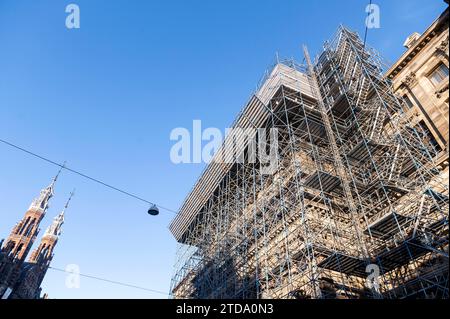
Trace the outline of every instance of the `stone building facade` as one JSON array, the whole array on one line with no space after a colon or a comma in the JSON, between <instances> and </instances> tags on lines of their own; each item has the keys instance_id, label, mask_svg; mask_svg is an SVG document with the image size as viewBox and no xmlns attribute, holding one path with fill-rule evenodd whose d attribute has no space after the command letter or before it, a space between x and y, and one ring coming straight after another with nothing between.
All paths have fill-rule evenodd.
<instances>
[{"instance_id":1,"label":"stone building facade","mask_svg":"<svg viewBox=\"0 0 450 319\"><path fill-rule=\"evenodd\" d=\"M404 99L404 111L412 121L419 125L428 133L427 137L438 151L437 164L442 168L448 165L449 119L449 31L448 27L449 13L448 7L428 28L423 34L414 33L406 39L404 45L407 49L397 62L389 69L386 75L392 80L395 92Z\"/></svg>"}]
</instances>

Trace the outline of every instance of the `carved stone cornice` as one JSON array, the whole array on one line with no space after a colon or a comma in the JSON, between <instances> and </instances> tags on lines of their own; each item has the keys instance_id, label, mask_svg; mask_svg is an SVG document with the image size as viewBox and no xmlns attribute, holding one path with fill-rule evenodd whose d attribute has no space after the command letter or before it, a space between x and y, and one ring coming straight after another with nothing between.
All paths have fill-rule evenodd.
<instances>
[{"instance_id":1,"label":"carved stone cornice","mask_svg":"<svg viewBox=\"0 0 450 319\"><path fill-rule=\"evenodd\" d=\"M416 73L412 71L407 75L401 83L405 86L411 88L417 83Z\"/></svg>"},{"instance_id":2,"label":"carved stone cornice","mask_svg":"<svg viewBox=\"0 0 450 319\"><path fill-rule=\"evenodd\" d=\"M448 57L449 40L449 36L447 36L446 39L445 39L436 47L436 51L439 53L446 55Z\"/></svg>"}]
</instances>

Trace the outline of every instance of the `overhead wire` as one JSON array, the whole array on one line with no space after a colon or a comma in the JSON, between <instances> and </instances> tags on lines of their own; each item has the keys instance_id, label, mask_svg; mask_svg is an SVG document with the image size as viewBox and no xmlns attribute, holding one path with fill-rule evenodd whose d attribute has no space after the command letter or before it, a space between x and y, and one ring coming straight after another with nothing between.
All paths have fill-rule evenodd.
<instances>
[{"instance_id":1,"label":"overhead wire","mask_svg":"<svg viewBox=\"0 0 450 319\"><path fill-rule=\"evenodd\" d=\"M65 163L61 164L47 158L17 145L0 138L0 142L37 158L63 169L111 189L135 199L151 205L155 205L164 210L177 214L179 212L147 200L130 192L121 189L111 185L71 168L67 167ZM119 281L80 273L75 273L80 276L91 279L131 288L142 290L149 292L170 296L168 293L161 291ZM74 274L74 272L66 271L65 269L49 266L49 269L60 272ZM366 19L365 28L364 41L363 48L365 48L368 34L368 27ZM372 0L369 0L369 6L372 6ZM371 14L369 9L367 17Z\"/></svg>"},{"instance_id":2,"label":"overhead wire","mask_svg":"<svg viewBox=\"0 0 450 319\"><path fill-rule=\"evenodd\" d=\"M49 266L49 269L60 272L69 273L67 274L77 275L95 280L106 282L127 287L146 291L154 293L161 294L166 296L170 296L171 295L166 292L139 286L119 281L113 280L108 279L97 276L89 275L76 272L68 271L64 269L51 266Z\"/></svg>"},{"instance_id":3,"label":"overhead wire","mask_svg":"<svg viewBox=\"0 0 450 319\"><path fill-rule=\"evenodd\" d=\"M93 177L89 176L74 169L67 167L65 163L61 164L54 161L43 156L26 149L15 144L7 141L3 139L0 139L0 142L21 151L44 161L53 165L57 166L61 169L63 169L99 184L106 187L130 197L146 203L151 205L155 205L160 208L169 212L176 214L178 214L178 212L172 209L163 206L145 199L130 192L121 189L111 185Z\"/></svg>"}]
</instances>

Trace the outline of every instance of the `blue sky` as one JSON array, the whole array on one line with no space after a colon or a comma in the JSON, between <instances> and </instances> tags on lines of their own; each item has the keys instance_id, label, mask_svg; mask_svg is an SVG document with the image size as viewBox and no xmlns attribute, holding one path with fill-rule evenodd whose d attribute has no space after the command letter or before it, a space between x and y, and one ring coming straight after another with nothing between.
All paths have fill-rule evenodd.
<instances>
[{"instance_id":1,"label":"blue sky","mask_svg":"<svg viewBox=\"0 0 450 319\"><path fill-rule=\"evenodd\" d=\"M281 56L302 59L301 44L306 43L314 56L341 23L363 34L366 0L334 1L199 1L51 0L44 1L0 0L0 138L8 140L59 162L68 161L68 166L175 210L179 207L203 168L203 164L172 165L169 154L173 142L168 138L172 129L178 127L191 128L193 119L201 119L203 127L217 127L224 131L247 100L264 71L274 61L275 51ZM56 194L41 227L41 236L53 217L61 210L70 191L75 187L77 192L68 211L52 265L63 269L67 264L78 264L82 273L168 292L175 256L176 243L168 230L168 225L175 214L163 211L157 218L147 216L147 205L64 171L56 187ZM14 225L23 215L32 200L56 173L57 168L0 144L0 238L6 237ZM442 0L374 0L381 8L381 29L369 30L368 42L393 63L404 51L403 42L414 31L422 32L446 7ZM54 298L167 298L162 295L83 278L79 289L65 288L65 274L49 270L43 284L44 291ZM81 28L76 30L65 29L65 6L72 2L78 4L81 11Z\"/></svg>"}]
</instances>

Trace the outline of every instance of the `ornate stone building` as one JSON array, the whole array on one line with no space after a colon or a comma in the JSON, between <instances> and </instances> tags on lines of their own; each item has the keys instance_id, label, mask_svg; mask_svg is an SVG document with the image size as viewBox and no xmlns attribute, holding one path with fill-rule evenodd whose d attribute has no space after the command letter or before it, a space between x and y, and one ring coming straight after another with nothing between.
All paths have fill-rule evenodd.
<instances>
[{"instance_id":1,"label":"ornate stone building","mask_svg":"<svg viewBox=\"0 0 450 319\"><path fill-rule=\"evenodd\" d=\"M393 66L388 70L387 75L393 82L395 92L405 101L403 110L410 119L422 128L427 134L426 138L433 144L438 152L437 163L442 168L448 166L449 120L449 33L448 25L449 13L448 8L421 34L416 32L407 38L404 44L407 50Z\"/></svg>"},{"instance_id":2,"label":"ornate stone building","mask_svg":"<svg viewBox=\"0 0 450 319\"><path fill-rule=\"evenodd\" d=\"M58 177L59 172L49 186L40 191L40 195L32 203L22 219L13 228L8 238L4 241L0 242L0 297L3 299L38 299L41 295L41 290L40 286L53 257L53 252L61 232L61 227L64 222L64 215L72 195L70 197L61 213L55 217L52 223L45 232L38 247L32 253L26 262L27 255L28 255L40 230L39 226L49 207L49 202L54 194L54 187Z\"/></svg>"}]
</instances>

